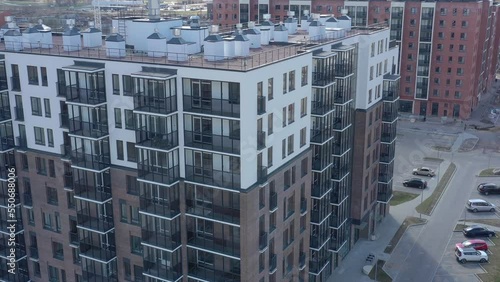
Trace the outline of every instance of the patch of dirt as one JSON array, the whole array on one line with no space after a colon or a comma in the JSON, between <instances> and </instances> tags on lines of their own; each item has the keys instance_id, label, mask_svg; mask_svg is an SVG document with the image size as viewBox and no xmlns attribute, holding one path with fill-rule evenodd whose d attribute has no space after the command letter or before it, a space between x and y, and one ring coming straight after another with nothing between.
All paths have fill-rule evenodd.
<instances>
[{"instance_id":1,"label":"patch of dirt","mask_svg":"<svg viewBox=\"0 0 500 282\"><path fill-rule=\"evenodd\" d=\"M464 140L461 145L459 149L459 152L465 152L470 151L474 149L478 141L478 138L471 138Z\"/></svg>"}]
</instances>

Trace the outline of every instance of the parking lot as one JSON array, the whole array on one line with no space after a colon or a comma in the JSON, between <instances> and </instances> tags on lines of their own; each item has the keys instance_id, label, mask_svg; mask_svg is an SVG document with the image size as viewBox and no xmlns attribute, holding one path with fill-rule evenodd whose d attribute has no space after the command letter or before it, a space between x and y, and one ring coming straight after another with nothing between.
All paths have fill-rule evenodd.
<instances>
[{"instance_id":1,"label":"parking lot","mask_svg":"<svg viewBox=\"0 0 500 282\"><path fill-rule=\"evenodd\" d=\"M479 193L476 187L481 183L490 183L488 182L500 184L500 179L497 177L481 177L476 179L477 180L475 185L471 191L469 199L482 199L491 203L496 206L496 212L480 212L474 213L466 210L465 205L467 203L463 203L464 207L461 217L461 220L472 221L476 219L500 219L500 195L490 195L486 196Z\"/></svg>"},{"instance_id":2,"label":"parking lot","mask_svg":"<svg viewBox=\"0 0 500 282\"><path fill-rule=\"evenodd\" d=\"M438 182L438 177L444 173L439 170L441 162L435 161L423 161L414 167L410 167L406 168L404 172L399 172L394 174L394 184L393 189L397 191L407 192L421 195L422 190L418 188L408 187L404 187L402 183L405 179L416 178L420 178L427 182L427 187L424 191L424 197L431 195L435 188ZM419 175L413 175L412 172L413 169L420 166L428 167L436 172L436 176L432 177L423 176ZM442 168L445 170L447 168Z\"/></svg>"}]
</instances>

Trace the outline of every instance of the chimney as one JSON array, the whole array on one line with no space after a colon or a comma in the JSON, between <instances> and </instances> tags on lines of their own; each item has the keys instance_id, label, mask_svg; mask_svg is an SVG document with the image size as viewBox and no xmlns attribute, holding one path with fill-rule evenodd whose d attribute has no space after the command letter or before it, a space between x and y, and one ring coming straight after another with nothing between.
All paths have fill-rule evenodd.
<instances>
[{"instance_id":1,"label":"chimney","mask_svg":"<svg viewBox=\"0 0 500 282\"><path fill-rule=\"evenodd\" d=\"M36 28L34 28L33 24L29 24L28 28L27 29L23 31L22 36L23 48L31 49L34 48L40 48L42 43L41 44L42 39L41 34Z\"/></svg>"},{"instance_id":2,"label":"chimney","mask_svg":"<svg viewBox=\"0 0 500 282\"><path fill-rule=\"evenodd\" d=\"M187 42L181 37L181 31L179 28L175 28L177 29L174 29L174 37L171 39L167 41L168 60L170 61L174 61L178 62L187 61L189 58L190 51L189 48L192 47L188 45L194 45Z\"/></svg>"},{"instance_id":3,"label":"chimney","mask_svg":"<svg viewBox=\"0 0 500 282\"><path fill-rule=\"evenodd\" d=\"M205 38L204 43L204 58L208 61L212 61L223 60L225 52L224 47L225 43L221 36L218 34L218 30L219 26L215 25L212 25L210 31L210 35Z\"/></svg>"},{"instance_id":4,"label":"chimney","mask_svg":"<svg viewBox=\"0 0 500 282\"><path fill-rule=\"evenodd\" d=\"M256 29L255 26L255 22L251 21L252 22L248 22L248 29L244 30L243 32L244 36L245 34L249 40L250 44L250 48L260 48L261 46L261 34L260 30Z\"/></svg>"},{"instance_id":5,"label":"chimney","mask_svg":"<svg viewBox=\"0 0 500 282\"><path fill-rule=\"evenodd\" d=\"M149 20L154 21L159 21L160 19L160 7L159 0L149 0L148 3L148 16Z\"/></svg>"},{"instance_id":6,"label":"chimney","mask_svg":"<svg viewBox=\"0 0 500 282\"><path fill-rule=\"evenodd\" d=\"M165 36L160 33L159 33L158 29L155 29L154 33L147 37L148 51L148 56L151 57L162 57L166 56L167 52L167 43L166 36Z\"/></svg>"},{"instance_id":7,"label":"chimney","mask_svg":"<svg viewBox=\"0 0 500 282\"><path fill-rule=\"evenodd\" d=\"M74 22L76 22L72 19L68 19L66 22L68 26L68 28L64 31L62 36L63 38L63 47L64 51L74 51L81 50L81 46L82 44L80 35L80 30L74 26Z\"/></svg>"},{"instance_id":8,"label":"chimney","mask_svg":"<svg viewBox=\"0 0 500 282\"><path fill-rule=\"evenodd\" d=\"M106 55L109 57L114 57L116 58L125 57L126 53L125 46L125 39L121 35L117 33L113 33L106 38ZM112 29L116 30L115 28Z\"/></svg>"},{"instance_id":9,"label":"chimney","mask_svg":"<svg viewBox=\"0 0 500 282\"><path fill-rule=\"evenodd\" d=\"M279 22L281 23L275 27L274 30L274 41L277 42L288 42L288 29L284 26L283 22Z\"/></svg>"},{"instance_id":10,"label":"chimney","mask_svg":"<svg viewBox=\"0 0 500 282\"><path fill-rule=\"evenodd\" d=\"M92 22L89 22L89 28L83 32L82 31L83 37L83 47L87 48L91 48L98 47L102 46L102 32L99 28L95 28L94 22L90 21Z\"/></svg>"}]
</instances>

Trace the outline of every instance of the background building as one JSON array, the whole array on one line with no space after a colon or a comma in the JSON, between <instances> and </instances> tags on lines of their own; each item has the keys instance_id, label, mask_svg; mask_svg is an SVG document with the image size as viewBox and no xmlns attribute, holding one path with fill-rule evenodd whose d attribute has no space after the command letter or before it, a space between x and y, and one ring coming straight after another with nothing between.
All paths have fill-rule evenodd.
<instances>
[{"instance_id":1,"label":"background building","mask_svg":"<svg viewBox=\"0 0 500 282\"><path fill-rule=\"evenodd\" d=\"M294 11L297 16L303 16L304 12L340 15L341 9L346 8L354 26L365 26L371 24L389 22L391 29L391 40L396 40L400 46L401 69L400 112L423 116L434 116L467 119L476 106L481 97L491 86L498 68L498 59L500 40L500 22L497 16L499 9L499 4L489 0L477 1L461 1L459 8L454 1L417 2L405 1L275 1L250 4L231 1L233 10L224 8L228 5L225 0L215 0L214 5L219 7L213 18L215 23L229 25L233 25L240 21L245 23L248 14L251 20L262 21L262 14L272 13L276 22L283 21L287 18L287 10Z\"/></svg>"},{"instance_id":2,"label":"background building","mask_svg":"<svg viewBox=\"0 0 500 282\"><path fill-rule=\"evenodd\" d=\"M123 34L110 34L103 42L101 32L93 27L81 33L70 22L63 35L54 34L46 27L37 25L22 32L7 29L0 47L1 139L2 167L16 166L19 190L17 202L19 231L17 237L19 276L0 276L7 281L66 281L324 281L340 263L360 236L368 236L388 210L386 204L391 195L392 161L380 140L393 147L394 139L383 139L384 134L393 132L397 117L385 118L397 103L397 84L398 46L390 41L390 31L386 24L352 29L350 18L312 17L309 25L300 27L292 20L282 25L264 24L226 33L199 25L199 18L192 18L190 26L182 26L181 19L160 19L153 13L146 19L118 19L116 23ZM360 175L368 176L369 190L364 190L365 184L356 182ZM2 219L6 219L4 205L0 205ZM1 174L4 196L6 175ZM10 235L1 228L4 238Z\"/></svg>"}]
</instances>

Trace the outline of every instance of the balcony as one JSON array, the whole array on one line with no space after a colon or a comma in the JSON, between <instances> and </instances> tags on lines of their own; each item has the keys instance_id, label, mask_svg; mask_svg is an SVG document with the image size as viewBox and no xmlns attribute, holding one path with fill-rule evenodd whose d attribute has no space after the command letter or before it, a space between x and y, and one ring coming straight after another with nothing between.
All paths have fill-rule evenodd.
<instances>
[{"instance_id":1,"label":"balcony","mask_svg":"<svg viewBox=\"0 0 500 282\"><path fill-rule=\"evenodd\" d=\"M162 280L166 279L170 281L177 281L182 275L182 264L180 263L170 267L170 260L167 267L167 259L161 259L152 256L144 257L144 267L143 272L149 275L160 278Z\"/></svg>"},{"instance_id":2,"label":"balcony","mask_svg":"<svg viewBox=\"0 0 500 282\"><path fill-rule=\"evenodd\" d=\"M348 64L335 64L335 77L342 78L346 77L352 74L352 66Z\"/></svg>"},{"instance_id":3,"label":"balcony","mask_svg":"<svg viewBox=\"0 0 500 282\"><path fill-rule=\"evenodd\" d=\"M328 264L330 260L331 254L329 254L319 259L311 260L309 263L309 271L310 273L319 274L320 270L321 270Z\"/></svg>"},{"instance_id":4,"label":"balcony","mask_svg":"<svg viewBox=\"0 0 500 282\"><path fill-rule=\"evenodd\" d=\"M200 264L196 262L189 262L188 265L189 276L206 281L213 281L236 282L240 282L241 280L240 272L240 268L229 269L225 271L213 270L209 268L205 267Z\"/></svg>"},{"instance_id":5,"label":"balcony","mask_svg":"<svg viewBox=\"0 0 500 282\"><path fill-rule=\"evenodd\" d=\"M85 257L91 258L104 262L108 262L116 257L116 253L115 248L114 246L109 246L107 249L100 246L95 246L94 243L91 238L86 238L80 241L80 254ZM99 244L102 245L104 244Z\"/></svg>"},{"instance_id":6,"label":"balcony","mask_svg":"<svg viewBox=\"0 0 500 282\"><path fill-rule=\"evenodd\" d=\"M390 163L393 159L394 161L394 154L381 154L380 157L380 162L386 163ZM387 141L382 141L385 142ZM388 139L387 137L386 139Z\"/></svg>"},{"instance_id":7,"label":"balcony","mask_svg":"<svg viewBox=\"0 0 500 282\"><path fill-rule=\"evenodd\" d=\"M326 72L312 72L312 85L315 86L325 86L330 84L334 82L335 77L332 75L328 75L324 73Z\"/></svg>"},{"instance_id":8,"label":"balcony","mask_svg":"<svg viewBox=\"0 0 500 282\"><path fill-rule=\"evenodd\" d=\"M269 210L271 211L275 211L277 208L277 194L276 192L272 192L270 193L269 204Z\"/></svg>"},{"instance_id":9,"label":"balcony","mask_svg":"<svg viewBox=\"0 0 500 282\"><path fill-rule=\"evenodd\" d=\"M17 218L14 218L18 221L15 223L8 222L5 220L1 220L0 223L0 232L3 233L7 234L11 234L11 229L9 228L13 226L16 233L22 232L24 229L22 222L22 219L20 213L21 213L20 210L16 209L16 214Z\"/></svg>"},{"instance_id":10,"label":"balcony","mask_svg":"<svg viewBox=\"0 0 500 282\"><path fill-rule=\"evenodd\" d=\"M321 238L316 235L311 235L310 240L310 247L315 248L313 249L318 249L323 246L324 243L328 241L329 237L327 236L321 236ZM323 234L326 235L328 234Z\"/></svg>"},{"instance_id":11,"label":"balcony","mask_svg":"<svg viewBox=\"0 0 500 282\"><path fill-rule=\"evenodd\" d=\"M334 110L335 108L334 104L333 103L329 104L324 104L326 103L316 101L312 101L311 104L311 114L316 115L324 115Z\"/></svg>"},{"instance_id":12,"label":"balcony","mask_svg":"<svg viewBox=\"0 0 500 282\"><path fill-rule=\"evenodd\" d=\"M71 151L71 159L74 166L86 168L94 170L103 170L110 166L110 159L109 155L96 155L81 153L80 150L75 150Z\"/></svg>"},{"instance_id":13,"label":"balcony","mask_svg":"<svg viewBox=\"0 0 500 282\"><path fill-rule=\"evenodd\" d=\"M139 161L138 166L138 178L145 180L165 184L171 184L179 180L180 176L179 175L179 166L175 166L171 168L162 167L158 166L150 165Z\"/></svg>"},{"instance_id":14,"label":"balcony","mask_svg":"<svg viewBox=\"0 0 500 282\"><path fill-rule=\"evenodd\" d=\"M257 133L257 150L260 150L265 149L266 145L266 133L264 131L258 130Z\"/></svg>"},{"instance_id":15,"label":"balcony","mask_svg":"<svg viewBox=\"0 0 500 282\"><path fill-rule=\"evenodd\" d=\"M69 114L67 113L60 113L59 116L60 124L60 128L69 129Z\"/></svg>"},{"instance_id":16,"label":"balcony","mask_svg":"<svg viewBox=\"0 0 500 282\"><path fill-rule=\"evenodd\" d=\"M260 115L265 114L266 112L266 97L264 96L258 96L257 99L257 114Z\"/></svg>"},{"instance_id":17,"label":"balcony","mask_svg":"<svg viewBox=\"0 0 500 282\"><path fill-rule=\"evenodd\" d=\"M392 197L393 194L392 183L390 184L379 184L377 196L377 201L379 202L388 203Z\"/></svg>"},{"instance_id":18,"label":"balcony","mask_svg":"<svg viewBox=\"0 0 500 282\"><path fill-rule=\"evenodd\" d=\"M267 182L268 176L267 167L265 166L258 166L257 173L258 184L265 184Z\"/></svg>"},{"instance_id":19,"label":"balcony","mask_svg":"<svg viewBox=\"0 0 500 282\"><path fill-rule=\"evenodd\" d=\"M339 228L345 220L347 218L341 217L340 217L336 214L331 214L331 215L329 219L329 226L333 228Z\"/></svg>"},{"instance_id":20,"label":"balcony","mask_svg":"<svg viewBox=\"0 0 500 282\"><path fill-rule=\"evenodd\" d=\"M93 216L89 215L90 211L86 209L78 211L77 218L77 227L93 230L102 233L106 233L114 228L113 216Z\"/></svg>"},{"instance_id":21,"label":"balcony","mask_svg":"<svg viewBox=\"0 0 500 282\"><path fill-rule=\"evenodd\" d=\"M276 254L272 254L270 257L269 262L269 272L272 273L276 270L277 266L277 256Z\"/></svg>"},{"instance_id":22,"label":"balcony","mask_svg":"<svg viewBox=\"0 0 500 282\"><path fill-rule=\"evenodd\" d=\"M11 79L11 90L14 91L19 92L21 91L21 87L20 78L18 77L12 76Z\"/></svg>"},{"instance_id":23,"label":"balcony","mask_svg":"<svg viewBox=\"0 0 500 282\"><path fill-rule=\"evenodd\" d=\"M398 115L397 111L384 111L382 114L382 121L387 122L391 122L395 121L398 117Z\"/></svg>"},{"instance_id":24,"label":"balcony","mask_svg":"<svg viewBox=\"0 0 500 282\"><path fill-rule=\"evenodd\" d=\"M260 236L259 237L259 251L264 251L267 247L268 245L267 232L261 232Z\"/></svg>"},{"instance_id":25,"label":"balcony","mask_svg":"<svg viewBox=\"0 0 500 282\"><path fill-rule=\"evenodd\" d=\"M79 88L76 84L67 86L68 85L60 84L59 87L59 93L64 92L66 95L66 102L80 103L81 104L96 105L101 104L106 102L106 94L104 88L100 89L95 88L93 89Z\"/></svg>"},{"instance_id":26,"label":"balcony","mask_svg":"<svg viewBox=\"0 0 500 282\"><path fill-rule=\"evenodd\" d=\"M239 130L233 135L227 136L223 135L219 135L211 133L205 133L190 131L184 131L185 145L189 147L198 148L202 149L215 151L236 154L240 154L240 148L241 144L239 138Z\"/></svg>"},{"instance_id":27,"label":"balcony","mask_svg":"<svg viewBox=\"0 0 500 282\"><path fill-rule=\"evenodd\" d=\"M0 269L0 276L1 281L18 282L29 282L34 280L30 280L28 271L29 270L21 268L17 268L15 274L10 273L7 269Z\"/></svg>"},{"instance_id":28,"label":"balcony","mask_svg":"<svg viewBox=\"0 0 500 282\"><path fill-rule=\"evenodd\" d=\"M14 112L16 115L16 120L19 121L24 121L24 111L23 107L14 107Z\"/></svg>"},{"instance_id":29,"label":"balcony","mask_svg":"<svg viewBox=\"0 0 500 282\"><path fill-rule=\"evenodd\" d=\"M63 144L62 143L60 147L61 151L61 158L67 158L67 159L71 158L71 154L72 150L71 149L71 145Z\"/></svg>"},{"instance_id":30,"label":"balcony","mask_svg":"<svg viewBox=\"0 0 500 282\"><path fill-rule=\"evenodd\" d=\"M11 255L12 252L14 254L14 258L17 262L18 261L20 260L27 255L26 254L25 246L18 243L17 243L13 246L8 245L7 241L4 243L0 244L0 258L3 258L9 260L11 259L7 257ZM13 250L14 252L11 251Z\"/></svg>"},{"instance_id":31,"label":"balcony","mask_svg":"<svg viewBox=\"0 0 500 282\"><path fill-rule=\"evenodd\" d=\"M23 198L24 206L31 207L33 207L32 195L29 193L23 193Z\"/></svg>"},{"instance_id":32,"label":"balcony","mask_svg":"<svg viewBox=\"0 0 500 282\"><path fill-rule=\"evenodd\" d=\"M67 88L65 83L63 82L56 82L57 94L56 96L58 97L62 97L66 98L67 92Z\"/></svg>"},{"instance_id":33,"label":"balcony","mask_svg":"<svg viewBox=\"0 0 500 282\"><path fill-rule=\"evenodd\" d=\"M335 252L339 252L342 247L345 246L347 239L343 238L345 239L339 238L340 239L334 238L330 241L329 248L329 250Z\"/></svg>"},{"instance_id":34,"label":"balcony","mask_svg":"<svg viewBox=\"0 0 500 282\"><path fill-rule=\"evenodd\" d=\"M79 117L69 119L69 134L72 134L87 137L96 138L100 138L109 135L107 121L95 122L81 121Z\"/></svg>"},{"instance_id":35,"label":"balcony","mask_svg":"<svg viewBox=\"0 0 500 282\"><path fill-rule=\"evenodd\" d=\"M383 91L383 101L395 101L398 97L399 96L397 92L393 90L385 90L387 91Z\"/></svg>"},{"instance_id":36,"label":"balcony","mask_svg":"<svg viewBox=\"0 0 500 282\"><path fill-rule=\"evenodd\" d=\"M153 113L167 115L177 111L177 95L166 97L159 97L146 95L145 92L138 92L134 97L134 111Z\"/></svg>"},{"instance_id":37,"label":"balcony","mask_svg":"<svg viewBox=\"0 0 500 282\"><path fill-rule=\"evenodd\" d=\"M74 184L75 197L82 199L86 199L95 202L103 203L112 198L110 183L104 183L103 185L99 185L95 186L86 184L84 180L77 180Z\"/></svg>"},{"instance_id":38,"label":"balcony","mask_svg":"<svg viewBox=\"0 0 500 282\"><path fill-rule=\"evenodd\" d=\"M235 99L234 100L226 99L219 99L213 98L209 99L184 95L183 99L184 107L184 112L190 112L208 114L222 116L233 117L240 118L240 105L239 100Z\"/></svg>"},{"instance_id":39,"label":"balcony","mask_svg":"<svg viewBox=\"0 0 500 282\"><path fill-rule=\"evenodd\" d=\"M301 214L303 214L307 212L307 200L305 199L301 199L300 206Z\"/></svg>"},{"instance_id":40,"label":"balcony","mask_svg":"<svg viewBox=\"0 0 500 282\"><path fill-rule=\"evenodd\" d=\"M221 237L213 237L215 236L208 237L208 235L197 234L192 230L187 232L187 242L188 246L194 246L194 247L215 252L238 257L241 255L240 248L240 243L236 243L233 238L230 237L222 240L223 235L218 235Z\"/></svg>"},{"instance_id":41,"label":"balcony","mask_svg":"<svg viewBox=\"0 0 500 282\"><path fill-rule=\"evenodd\" d=\"M77 231L70 231L68 232L69 236L69 240L70 244L72 244L76 246L79 246L80 244L79 237Z\"/></svg>"},{"instance_id":42,"label":"balcony","mask_svg":"<svg viewBox=\"0 0 500 282\"><path fill-rule=\"evenodd\" d=\"M186 175L186 180L195 182L206 185L211 185L225 188L236 189L241 189L241 177L240 173L225 171L218 170L207 168L185 165Z\"/></svg>"},{"instance_id":43,"label":"balcony","mask_svg":"<svg viewBox=\"0 0 500 282\"><path fill-rule=\"evenodd\" d=\"M136 145L141 146L159 149L168 150L172 149L174 147L178 146L178 132L176 131L169 133L159 133L148 131L146 127L142 127L136 131Z\"/></svg>"},{"instance_id":44,"label":"balcony","mask_svg":"<svg viewBox=\"0 0 500 282\"><path fill-rule=\"evenodd\" d=\"M140 212L157 215L169 218L172 218L180 213L179 200L169 201L168 199L164 199L153 197L153 200L151 195L140 195Z\"/></svg>"},{"instance_id":45,"label":"balcony","mask_svg":"<svg viewBox=\"0 0 500 282\"><path fill-rule=\"evenodd\" d=\"M186 199L186 213L189 214L195 215L200 217L207 218L230 223L239 224L240 222L240 210L237 208L213 204L207 205L197 205L198 201L190 199Z\"/></svg>"},{"instance_id":46,"label":"balcony","mask_svg":"<svg viewBox=\"0 0 500 282\"><path fill-rule=\"evenodd\" d=\"M332 169L332 179L340 180L348 174L350 170L349 171L349 167L347 166L338 167L334 166Z\"/></svg>"},{"instance_id":47,"label":"balcony","mask_svg":"<svg viewBox=\"0 0 500 282\"><path fill-rule=\"evenodd\" d=\"M4 136L6 137L0 136L0 151L6 151L15 147L15 145L14 136Z\"/></svg>"},{"instance_id":48,"label":"balcony","mask_svg":"<svg viewBox=\"0 0 500 282\"><path fill-rule=\"evenodd\" d=\"M9 199L13 199L7 194L7 189L4 189L5 193L1 193L0 196L0 206L3 207L9 207L9 204L19 205L20 203L19 195L16 193L13 201ZM6 184L5 187L7 186Z\"/></svg>"},{"instance_id":49,"label":"balcony","mask_svg":"<svg viewBox=\"0 0 500 282\"><path fill-rule=\"evenodd\" d=\"M145 229L142 229L141 233L142 235L142 243L145 244L167 249L172 251L181 245L181 239L180 232L175 233L170 235L168 230L168 233L164 231L162 232L153 231Z\"/></svg>"},{"instance_id":50,"label":"balcony","mask_svg":"<svg viewBox=\"0 0 500 282\"><path fill-rule=\"evenodd\" d=\"M0 91L7 90L8 90L7 77L3 76L0 76Z\"/></svg>"},{"instance_id":51,"label":"balcony","mask_svg":"<svg viewBox=\"0 0 500 282\"><path fill-rule=\"evenodd\" d=\"M318 143L322 143L326 141L331 138L332 138L333 134L333 131L327 128L323 129L311 129L311 142Z\"/></svg>"}]
</instances>

